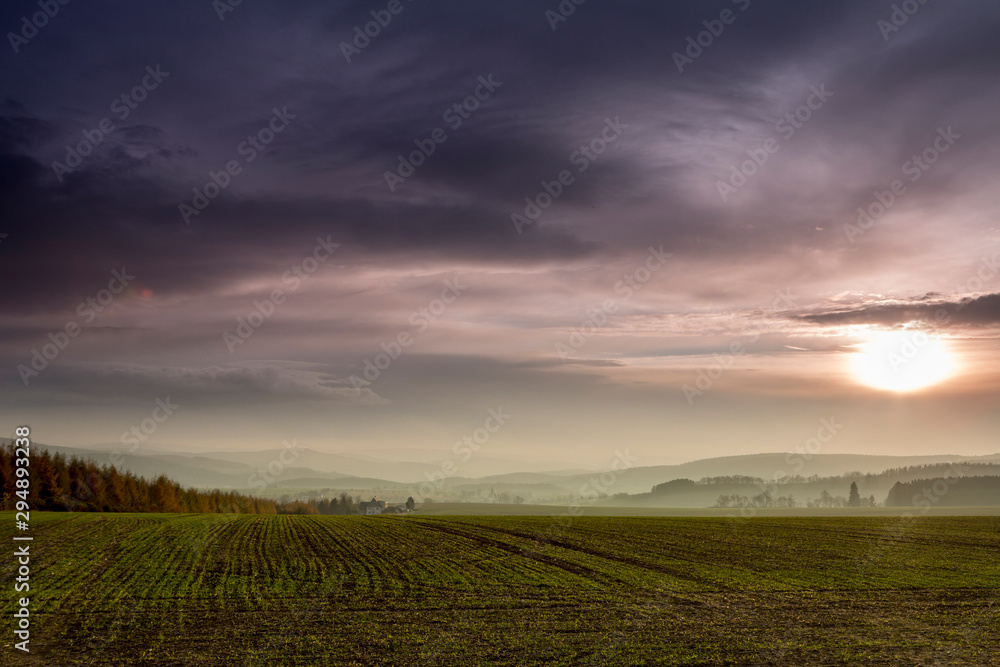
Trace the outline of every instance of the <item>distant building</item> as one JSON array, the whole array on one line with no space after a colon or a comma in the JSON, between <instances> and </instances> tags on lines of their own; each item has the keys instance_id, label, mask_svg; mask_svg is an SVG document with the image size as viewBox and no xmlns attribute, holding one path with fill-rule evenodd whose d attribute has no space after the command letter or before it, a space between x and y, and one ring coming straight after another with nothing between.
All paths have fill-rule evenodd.
<instances>
[{"instance_id":1,"label":"distant building","mask_svg":"<svg viewBox=\"0 0 1000 667\"><path fill-rule=\"evenodd\" d=\"M376 496L370 501L364 501L360 502L358 512L363 515L375 515L382 514L386 508L386 502L380 499Z\"/></svg>"}]
</instances>

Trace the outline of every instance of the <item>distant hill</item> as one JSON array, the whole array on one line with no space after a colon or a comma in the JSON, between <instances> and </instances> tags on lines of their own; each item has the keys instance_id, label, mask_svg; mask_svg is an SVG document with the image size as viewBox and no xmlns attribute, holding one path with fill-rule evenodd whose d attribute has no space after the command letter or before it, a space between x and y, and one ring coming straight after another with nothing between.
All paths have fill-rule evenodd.
<instances>
[{"instance_id":1,"label":"distant hill","mask_svg":"<svg viewBox=\"0 0 1000 667\"><path fill-rule=\"evenodd\" d=\"M608 494L627 493L631 494L649 492L653 486L675 479L685 478L695 480L707 477L742 475L771 479L778 473L789 475L800 474L805 476L816 475L824 477L843 475L850 472L879 473L891 468L966 461L1000 462L1000 454L973 457L952 455L914 456L899 456L840 454L817 454L797 465L798 458L803 455L781 453L768 453L704 459L676 465L641 467L617 472L615 481ZM567 484L578 487L593 478L593 473L564 479Z\"/></svg>"},{"instance_id":2,"label":"distant hill","mask_svg":"<svg viewBox=\"0 0 1000 667\"><path fill-rule=\"evenodd\" d=\"M248 465L204 456L194 456L179 454L129 454L126 447L118 450L97 450L55 446L36 443L35 447L44 449L54 454L60 453L66 456L90 460L99 465L113 465L113 461L121 461L116 467L150 479L164 474L184 487L232 489L249 487L247 480L256 471ZM121 458L112 455L117 451Z\"/></svg>"},{"instance_id":3,"label":"distant hill","mask_svg":"<svg viewBox=\"0 0 1000 667\"><path fill-rule=\"evenodd\" d=\"M553 472L537 471L509 472L512 462L478 456L458 465L457 475L446 479L433 493L434 500L482 501L492 493L521 496L526 502L571 503L596 481L598 490L609 496L617 494L647 494L656 485L672 480L741 475L771 479L776 472L827 477L854 472L871 475L892 468L964 461L1000 462L1000 454L975 457L945 455L929 456L893 456L842 454L819 454L800 462L795 454L771 453L703 459L675 465L637 467L603 476L614 483L604 488L600 473L565 470L565 463ZM121 468L150 479L163 474L185 486L207 489L259 490L259 471L270 465L281 473L267 480L267 495L280 494L284 488L294 495L325 489L363 495L393 488L406 496L441 470L441 462L391 462L359 455L302 449L288 468L275 464L283 450L229 452L171 453L144 445L131 454L120 445L99 445L89 448L78 448L36 445L66 455L92 460L101 465L110 464L112 451L122 452ZM718 495L728 491L707 488L694 506L711 506ZM860 482L862 495L875 494L881 502L888 490L880 482L870 488ZM662 506L663 499L636 498L644 506ZM490 470L495 463L499 473L473 476L473 470ZM846 495L846 490L829 489L830 493ZM423 451L419 457L428 458L431 453Z\"/></svg>"},{"instance_id":4,"label":"distant hill","mask_svg":"<svg viewBox=\"0 0 1000 667\"><path fill-rule=\"evenodd\" d=\"M825 493L846 499L852 482L857 484L861 498L874 498L876 503L883 503L895 487L934 475L938 479L960 477L964 479L978 478L987 479L983 475L1000 475L1000 462L966 461L961 463L939 463L890 469L880 473L852 474L824 477L815 476L787 478L778 484L762 478L724 476L699 480L681 479L658 485L649 493L627 495L623 494L599 501L599 505L607 507L656 507L660 508L713 507L723 497L739 497L750 498L766 492L773 498L793 498L798 506L804 506L808 500L818 499Z\"/></svg>"}]
</instances>

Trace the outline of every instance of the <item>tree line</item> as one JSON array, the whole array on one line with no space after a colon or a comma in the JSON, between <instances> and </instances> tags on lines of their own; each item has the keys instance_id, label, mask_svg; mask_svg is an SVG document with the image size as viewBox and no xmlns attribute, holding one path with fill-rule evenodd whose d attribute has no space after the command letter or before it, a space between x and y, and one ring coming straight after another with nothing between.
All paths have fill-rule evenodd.
<instances>
[{"instance_id":1,"label":"tree line","mask_svg":"<svg viewBox=\"0 0 1000 667\"><path fill-rule=\"evenodd\" d=\"M28 496L32 508L40 511L191 513L290 514L351 514L357 512L358 503L344 491L339 498L281 502L245 495L232 491L186 489L164 475L151 480L136 475L130 471L122 472L110 465L97 466L93 461L51 453L43 449L32 449L29 459ZM15 471L15 446L11 444L0 445L0 510L13 510L18 498L17 492L26 490L18 486Z\"/></svg>"},{"instance_id":2,"label":"tree line","mask_svg":"<svg viewBox=\"0 0 1000 667\"><path fill-rule=\"evenodd\" d=\"M895 507L932 506L1000 506L1000 476L980 476L978 477L961 477L926 479L920 479L909 482L898 482L891 488L885 505Z\"/></svg>"},{"instance_id":3,"label":"tree line","mask_svg":"<svg viewBox=\"0 0 1000 667\"><path fill-rule=\"evenodd\" d=\"M165 476L150 480L128 472L121 472L111 465L99 466L92 461L65 457L62 453L53 454L45 450L32 449L29 459L28 496L34 509L42 511L164 512L185 512L275 514L280 510L276 502L231 492L185 489ZM0 509L13 509L17 490L15 472L15 449L13 445L4 445L0 450Z\"/></svg>"},{"instance_id":4,"label":"tree line","mask_svg":"<svg viewBox=\"0 0 1000 667\"><path fill-rule=\"evenodd\" d=\"M752 496L733 494L724 494L719 496L714 507L721 508L793 508L801 506L792 495L775 497L769 490L765 490ZM807 500L804 506L810 508L869 507L876 507L876 501L873 495L867 498L861 498L856 482L851 482L848 497L834 496L824 489L819 498Z\"/></svg>"},{"instance_id":5,"label":"tree line","mask_svg":"<svg viewBox=\"0 0 1000 667\"><path fill-rule=\"evenodd\" d=\"M899 477L901 478L946 475L954 476L957 472L971 477L973 473L1000 473L1000 462L962 462L957 463L937 463L890 468L878 473L863 473L859 471L848 472L841 475L823 476L816 474L805 476L799 474L779 476L769 479L745 475L731 475L708 477L702 477L696 482L689 479L675 479L652 487L652 493L665 493L685 486L700 485L773 485L806 484L821 482L834 483L850 480L863 480L868 483L887 478Z\"/></svg>"},{"instance_id":6,"label":"tree line","mask_svg":"<svg viewBox=\"0 0 1000 667\"><path fill-rule=\"evenodd\" d=\"M719 496L715 505L718 508L793 508L799 506L798 501L792 496L785 496L775 497L767 491L750 496L734 494L724 494Z\"/></svg>"}]
</instances>

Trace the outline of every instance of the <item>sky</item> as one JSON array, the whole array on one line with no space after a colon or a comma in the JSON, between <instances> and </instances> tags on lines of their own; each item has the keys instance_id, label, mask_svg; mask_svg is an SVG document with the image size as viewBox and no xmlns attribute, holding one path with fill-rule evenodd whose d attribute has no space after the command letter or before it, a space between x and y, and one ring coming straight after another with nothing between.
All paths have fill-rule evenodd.
<instances>
[{"instance_id":1,"label":"sky","mask_svg":"<svg viewBox=\"0 0 1000 667\"><path fill-rule=\"evenodd\" d=\"M1000 5L985 1L777 3L754 0L699 2L298 2L51 3L16 0L0 8L5 39L0 87L0 407L6 432L26 423L41 443L84 447L107 442L183 452L275 449L284 441L323 451L421 450L450 458L453 444L471 436L483 455L571 467L607 467L626 449L639 466L760 452L975 455L997 453L1000 309L999 131L995 116L1000 103Z\"/></svg>"}]
</instances>

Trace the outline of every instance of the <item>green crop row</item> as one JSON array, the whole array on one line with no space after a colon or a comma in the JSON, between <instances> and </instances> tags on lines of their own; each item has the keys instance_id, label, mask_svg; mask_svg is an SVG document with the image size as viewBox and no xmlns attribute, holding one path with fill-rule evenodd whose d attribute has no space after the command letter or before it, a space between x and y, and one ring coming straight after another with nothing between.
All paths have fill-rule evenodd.
<instances>
[{"instance_id":1,"label":"green crop row","mask_svg":"<svg viewBox=\"0 0 1000 667\"><path fill-rule=\"evenodd\" d=\"M592 517L354 517L274 515L121 515L33 513L31 553L32 654L16 655L5 645L0 664L39 665L451 665L836 664L997 664L1000 618L1000 519L991 517L711 519ZM0 560L4 580L14 579L16 563ZM8 598L3 611L10 618L14 602Z\"/></svg>"}]
</instances>

